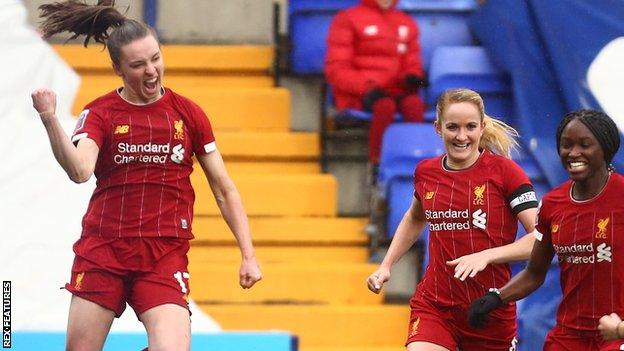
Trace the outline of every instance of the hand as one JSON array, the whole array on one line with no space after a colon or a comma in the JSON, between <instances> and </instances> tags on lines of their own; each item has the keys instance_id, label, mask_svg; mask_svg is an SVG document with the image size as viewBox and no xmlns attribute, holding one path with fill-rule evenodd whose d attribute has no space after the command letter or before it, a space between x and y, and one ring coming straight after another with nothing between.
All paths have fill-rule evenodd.
<instances>
[{"instance_id":1,"label":"hand","mask_svg":"<svg viewBox=\"0 0 624 351\"><path fill-rule=\"evenodd\" d=\"M468 322L471 327L476 329L483 328L489 319L489 313L493 310L503 305L503 302L500 297L498 293L494 292L488 292L487 294L476 300L471 304L468 310Z\"/></svg>"},{"instance_id":2,"label":"hand","mask_svg":"<svg viewBox=\"0 0 624 351\"><path fill-rule=\"evenodd\" d=\"M417 91L422 88L428 87L429 83L426 77L421 77L411 74L409 74L405 76L405 85L408 90L413 91Z\"/></svg>"},{"instance_id":3,"label":"hand","mask_svg":"<svg viewBox=\"0 0 624 351\"><path fill-rule=\"evenodd\" d=\"M367 280L367 285L369 290L377 294L379 294L385 282L389 281L390 277L390 271L384 268L380 268L369 276Z\"/></svg>"},{"instance_id":4,"label":"hand","mask_svg":"<svg viewBox=\"0 0 624 351\"><path fill-rule=\"evenodd\" d=\"M364 95L362 99L362 101L363 109L367 111L372 111L372 108L376 101L377 101L382 98L389 96L387 92L382 89L378 87L376 87L367 91Z\"/></svg>"},{"instance_id":5,"label":"hand","mask_svg":"<svg viewBox=\"0 0 624 351\"><path fill-rule=\"evenodd\" d=\"M254 284L262 279L262 274L259 267L255 257L247 259L245 259L242 261L239 273L239 283L242 288L246 289L251 288Z\"/></svg>"},{"instance_id":6,"label":"hand","mask_svg":"<svg viewBox=\"0 0 624 351\"><path fill-rule=\"evenodd\" d=\"M611 313L610 315L605 315L600 318L598 328L597 328L600 332L604 340L611 340L618 339L624 336L619 333L619 326L622 321L620 317L615 313Z\"/></svg>"},{"instance_id":7,"label":"hand","mask_svg":"<svg viewBox=\"0 0 624 351\"><path fill-rule=\"evenodd\" d=\"M464 281L467 277L474 278L477 273L485 269L490 262L489 259L487 250L463 256L451 261L447 261L446 264L450 266L455 266L455 272L454 277L460 279L458 280Z\"/></svg>"},{"instance_id":8,"label":"hand","mask_svg":"<svg viewBox=\"0 0 624 351\"><path fill-rule=\"evenodd\" d=\"M48 119L52 118L55 114L56 108L56 96L54 92L50 90L46 89L36 89L31 95L33 106L37 111L44 122Z\"/></svg>"}]
</instances>

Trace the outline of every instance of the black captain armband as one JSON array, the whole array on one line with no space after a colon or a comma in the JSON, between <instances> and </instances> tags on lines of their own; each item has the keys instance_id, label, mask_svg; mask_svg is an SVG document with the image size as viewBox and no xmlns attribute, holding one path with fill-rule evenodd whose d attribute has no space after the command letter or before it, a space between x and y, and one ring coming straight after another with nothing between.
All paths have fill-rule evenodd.
<instances>
[{"instance_id":1,"label":"black captain armband","mask_svg":"<svg viewBox=\"0 0 624 351\"><path fill-rule=\"evenodd\" d=\"M514 191L511 196L507 199L514 214L517 214L521 212L526 209L538 207L538 203L536 194L532 186L528 184L523 184Z\"/></svg>"}]
</instances>

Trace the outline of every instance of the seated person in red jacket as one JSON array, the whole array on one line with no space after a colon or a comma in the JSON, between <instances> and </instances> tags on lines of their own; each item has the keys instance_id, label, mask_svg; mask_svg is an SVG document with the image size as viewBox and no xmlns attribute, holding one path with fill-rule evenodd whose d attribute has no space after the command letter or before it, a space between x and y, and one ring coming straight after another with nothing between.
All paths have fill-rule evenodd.
<instances>
[{"instance_id":1,"label":"seated person in red jacket","mask_svg":"<svg viewBox=\"0 0 624 351\"><path fill-rule=\"evenodd\" d=\"M373 112L369 135L369 159L372 164L378 164L380 152L381 138L386 127L391 123L398 108L408 122L422 122L425 106L418 94L419 89L425 85L424 73L421 62L417 23L407 14L395 9L397 0L362 0L359 5L346 9L338 13L331 24L328 37L328 51L325 64L325 73L328 81L333 87L337 109L355 108Z\"/></svg>"}]
</instances>

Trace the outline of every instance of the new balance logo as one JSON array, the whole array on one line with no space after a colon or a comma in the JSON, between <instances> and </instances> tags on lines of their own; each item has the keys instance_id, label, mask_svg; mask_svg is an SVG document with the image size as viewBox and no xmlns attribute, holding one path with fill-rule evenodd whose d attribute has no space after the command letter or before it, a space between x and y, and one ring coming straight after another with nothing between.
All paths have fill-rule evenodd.
<instances>
[{"instance_id":1,"label":"new balance logo","mask_svg":"<svg viewBox=\"0 0 624 351\"><path fill-rule=\"evenodd\" d=\"M611 247L606 244L607 243L602 243L596 247L597 251L596 258L597 256L597 262L604 262L602 261L612 262L612 256Z\"/></svg>"},{"instance_id":2,"label":"new balance logo","mask_svg":"<svg viewBox=\"0 0 624 351\"><path fill-rule=\"evenodd\" d=\"M176 163L181 164L184 158L184 153L185 151L182 145L183 144L179 144L175 146L174 146L172 150L173 154L171 156L171 160Z\"/></svg>"},{"instance_id":3,"label":"new balance logo","mask_svg":"<svg viewBox=\"0 0 624 351\"><path fill-rule=\"evenodd\" d=\"M487 219L487 213L483 212L480 208L478 210L472 213L472 219L473 217L472 224L476 227L484 230L486 229Z\"/></svg>"}]
</instances>

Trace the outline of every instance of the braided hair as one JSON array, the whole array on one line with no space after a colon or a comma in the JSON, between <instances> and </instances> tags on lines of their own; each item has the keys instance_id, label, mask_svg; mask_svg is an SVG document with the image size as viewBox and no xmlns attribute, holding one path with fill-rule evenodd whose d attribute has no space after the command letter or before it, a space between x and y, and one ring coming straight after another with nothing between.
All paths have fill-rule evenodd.
<instances>
[{"instance_id":1,"label":"braided hair","mask_svg":"<svg viewBox=\"0 0 624 351\"><path fill-rule=\"evenodd\" d=\"M39 8L43 21L40 28L44 38L48 38L56 34L66 31L74 34L69 40L74 39L81 35L85 35L84 46L86 47L91 39L96 42L102 44L108 48L109 54L113 63L119 66L121 54L121 47L131 42L151 35L158 40L155 30L146 24L126 17L115 8L115 0L99 0L96 5L90 5L78 0L67 0L62 2L41 5Z\"/></svg>"},{"instance_id":2,"label":"braided hair","mask_svg":"<svg viewBox=\"0 0 624 351\"><path fill-rule=\"evenodd\" d=\"M620 137L618 128L612 119L603 112L590 109L583 109L571 112L566 114L560 123L557 129L556 136L557 149L559 153L561 136L564 129L572 120L578 120L588 128L600 144L603 152L605 161L609 170L613 170L611 162L619 148L620 144Z\"/></svg>"}]
</instances>

